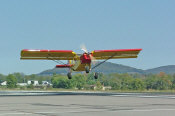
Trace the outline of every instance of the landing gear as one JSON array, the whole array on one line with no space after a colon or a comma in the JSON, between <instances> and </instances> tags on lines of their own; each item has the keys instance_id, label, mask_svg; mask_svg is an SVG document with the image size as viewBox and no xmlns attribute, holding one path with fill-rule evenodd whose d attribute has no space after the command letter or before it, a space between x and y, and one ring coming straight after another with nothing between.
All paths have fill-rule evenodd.
<instances>
[{"instance_id":1,"label":"landing gear","mask_svg":"<svg viewBox=\"0 0 175 116\"><path fill-rule=\"evenodd\" d=\"M88 66L86 67L85 68L86 73L89 73L90 72L90 68Z\"/></svg>"},{"instance_id":2,"label":"landing gear","mask_svg":"<svg viewBox=\"0 0 175 116\"><path fill-rule=\"evenodd\" d=\"M67 75L68 79L72 79L72 76L70 71Z\"/></svg>"},{"instance_id":3,"label":"landing gear","mask_svg":"<svg viewBox=\"0 0 175 116\"><path fill-rule=\"evenodd\" d=\"M94 74L94 78L97 79L98 79L98 73L96 71Z\"/></svg>"}]
</instances>

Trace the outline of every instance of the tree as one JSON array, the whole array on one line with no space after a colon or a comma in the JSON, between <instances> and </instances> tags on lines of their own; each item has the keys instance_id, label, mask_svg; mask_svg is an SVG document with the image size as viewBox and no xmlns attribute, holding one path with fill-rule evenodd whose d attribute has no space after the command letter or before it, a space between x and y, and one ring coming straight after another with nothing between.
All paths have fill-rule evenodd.
<instances>
[{"instance_id":1,"label":"tree","mask_svg":"<svg viewBox=\"0 0 175 116\"><path fill-rule=\"evenodd\" d=\"M6 76L5 76L2 74L0 74L0 83L1 83L6 80Z\"/></svg>"},{"instance_id":2,"label":"tree","mask_svg":"<svg viewBox=\"0 0 175 116\"><path fill-rule=\"evenodd\" d=\"M114 77L110 79L109 82L111 84L109 84L112 88L113 90L117 90L121 89L121 80L117 78Z\"/></svg>"},{"instance_id":3,"label":"tree","mask_svg":"<svg viewBox=\"0 0 175 116\"><path fill-rule=\"evenodd\" d=\"M151 74L146 76L148 77L144 80L145 84L147 90L152 89L156 89L156 84L155 86L157 79L156 81L156 76Z\"/></svg>"},{"instance_id":4,"label":"tree","mask_svg":"<svg viewBox=\"0 0 175 116\"><path fill-rule=\"evenodd\" d=\"M17 80L15 76L11 74L9 74L6 78L7 83L7 87L10 88L16 88L17 86Z\"/></svg>"},{"instance_id":5,"label":"tree","mask_svg":"<svg viewBox=\"0 0 175 116\"><path fill-rule=\"evenodd\" d=\"M94 74L92 73L91 73L86 76L87 80L86 78L86 84L89 85L95 85L96 84L96 80L94 78Z\"/></svg>"},{"instance_id":6,"label":"tree","mask_svg":"<svg viewBox=\"0 0 175 116\"><path fill-rule=\"evenodd\" d=\"M16 78L18 83L24 83L25 78L24 80L24 74L22 73L13 73L13 74Z\"/></svg>"},{"instance_id":7,"label":"tree","mask_svg":"<svg viewBox=\"0 0 175 116\"><path fill-rule=\"evenodd\" d=\"M172 87L170 88L175 89L175 73L172 77Z\"/></svg>"},{"instance_id":8,"label":"tree","mask_svg":"<svg viewBox=\"0 0 175 116\"><path fill-rule=\"evenodd\" d=\"M161 90L165 90L171 88L172 88L172 82L173 84L172 80L172 76L169 76L164 73L165 72L161 72L157 75L148 75L148 76L145 80L146 87L147 91L149 89Z\"/></svg>"},{"instance_id":9,"label":"tree","mask_svg":"<svg viewBox=\"0 0 175 116\"><path fill-rule=\"evenodd\" d=\"M77 74L72 78L74 79L72 79L75 85L75 88L76 86L79 90L85 87L87 79L87 77L83 75L79 74Z\"/></svg>"},{"instance_id":10,"label":"tree","mask_svg":"<svg viewBox=\"0 0 175 116\"><path fill-rule=\"evenodd\" d=\"M98 80L105 86L109 86L110 84L109 78L107 78L107 76L101 73L100 74Z\"/></svg>"},{"instance_id":11,"label":"tree","mask_svg":"<svg viewBox=\"0 0 175 116\"><path fill-rule=\"evenodd\" d=\"M102 89L102 83L101 85L100 81L97 81L96 86L97 88L95 89L100 90Z\"/></svg>"},{"instance_id":12,"label":"tree","mask_svg":"<svg viewBox=\"0 0 175 116\"><path fill-rule=\"evenodd\" d=\"M127 90L132 89L132 82L133 78L130 76L125 74L126 77L121 77L121 89L123 90Z\"/></svg>"},{"instance_id":13,"label":"tree","mask_svg":"<svg viewBox=\"0 0 175 116\"><path fill-rule=\"evenodd\" d=\"M62 88L69 89L74 87L74 85L72 81L73 80L68 80L66 76L58 75L54 75L56 76L52 77L51 81L53 85L53 88Z\"/></svg>"},{"instance_id":14,"label":"tree","mask_svg":"<svg viewBox=\"0 0 175 116\"><path fill-rule=\"evenodd\" d=\"M132 83L132 89L137 90L143 90L144 88L144 82L139 78L137 78L133 80Z\"/></svg>"},{"instance_id":15,"label":"tree","mask_svg":"<svg viewBox=\"0 0 175 116\"><path fill-rule=\"evenodd\" d=\"M157 77L157 81L156 86L157 84L157 89L161 90L165 90L171 88L172 86L172 82L169 80L172 80L170 76L166 75L164 72L160 72Z\"/></svg>"}]
</instances>

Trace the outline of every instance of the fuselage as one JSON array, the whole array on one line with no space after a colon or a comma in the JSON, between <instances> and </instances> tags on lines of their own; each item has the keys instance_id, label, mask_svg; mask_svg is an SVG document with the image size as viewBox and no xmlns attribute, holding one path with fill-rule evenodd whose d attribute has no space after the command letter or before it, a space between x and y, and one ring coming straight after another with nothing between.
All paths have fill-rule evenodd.
<instances>
[{"instance_id":1,"label":"fuselage","mask_svg":"<svg viewBox=\"0 0 175 116\"><path fill-rule=\"evenodd\" d=\"M85 71L85 70L87 66L90 70L91 66L91 60L89 54L85 53L81 55L79 60L75 60L74 62L75 62L72 67L73 70L76 71Z\"/></svg>"},{"instance_id":2,"label":"fuselage","mask_svg":"<svg viewBox=\"0 0 175 116\"><path fill-rule=\"evenodd\" d=\"M70 60L69 59L68 64L62 65L58 65L55 67L60 68L69 68L73 71L85 71L88 67L89 71L91 67L91 59L89 54L85 53L79 56L79 57L74 60Z\"/></svg>"}]
</instances>

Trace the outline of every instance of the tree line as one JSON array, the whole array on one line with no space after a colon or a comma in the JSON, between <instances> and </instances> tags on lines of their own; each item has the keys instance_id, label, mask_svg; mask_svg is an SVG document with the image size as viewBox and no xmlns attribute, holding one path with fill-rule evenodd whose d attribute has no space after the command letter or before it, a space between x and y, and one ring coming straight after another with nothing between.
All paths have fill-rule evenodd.
<instances>
[{"instance_id":1,"label":"tree line","mask_svg":"<svg viewBox=\"0 0 175 116\"><path fill-rule=\"evenodd\" d=\"M41 85L42 80L43 81L48 81L52 83L52 87L55 88L74 89L82 89L87 90L92 89L92 87L96 86L97 90L99 90L104 86L110 86L112 90L174 90L175 88L175 73L174 75L170 75L163 73L165 72L161 72L158 74L149 74L145 75L141 74L127 74L129 73L121 74L117 73L109 74L99 74L99 78L97 80L95 79L94 78L93 74L77 74L73 75L72 79L69 80L66 75L62 75L54 74L51 76L42 76L31 74L33 75L26 75L19 73L15 73L7 75L4 75L0 74L0 82L7 81L7 87L10 88L15 88L17 87L17 83L24 83L28 81L26 80L38 80Z\"/></svg>"}]
</instances>

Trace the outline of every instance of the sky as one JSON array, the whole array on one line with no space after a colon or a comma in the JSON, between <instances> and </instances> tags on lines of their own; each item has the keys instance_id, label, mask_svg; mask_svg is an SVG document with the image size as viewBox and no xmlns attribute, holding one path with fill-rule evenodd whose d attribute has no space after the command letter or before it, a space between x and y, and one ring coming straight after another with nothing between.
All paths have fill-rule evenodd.
<instances>
[{"instance_id":1,"label":"sky","mask_svg":"<svg viewBox=\"0 0 175 116\"><path fill-rule=\"evenodd\" d=\"M52 61L40 60L20 60L20 53L22 49L40 49L63 50L72 50L77 53L83 53L80 49L80 44L85 44L89 51L111 49L120 49L143 48L137 59L124 59L108 60L111 62L125 65L141 69L148 69L166 65L175 65L175 0L27 0L1 0L0 3L0 73L7 75L16 72L20 72L26 74L34 74L42 72L44 70L55 68L56 63Z\"/></svg>"}]
</instances>

